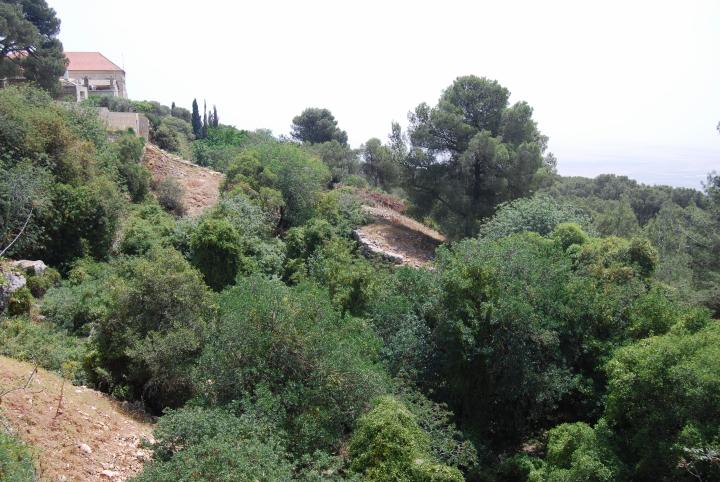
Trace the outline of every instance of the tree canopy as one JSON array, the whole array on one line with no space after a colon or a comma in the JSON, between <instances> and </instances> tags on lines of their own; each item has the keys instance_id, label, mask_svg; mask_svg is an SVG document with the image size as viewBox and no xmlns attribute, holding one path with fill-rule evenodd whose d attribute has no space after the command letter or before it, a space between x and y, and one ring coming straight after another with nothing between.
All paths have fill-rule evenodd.
<instances>
[{"instance_id":1,"label":"tree canopy","mask_svg":"<svg viewBox=\"0 0 720 482\"><path fill-rule=\"evenodd\" d=\"M66 60L61 42L56 38L60 28L60 21L57 17L54 9L50 8L45 0L5 0L0 3L0 77L22 76L51 91L56 91L59 85L58 80L66 70Z\"/></svg>"},{"instance_id":2,"label":"tree canopy","mask_svg":"<svg viewBox=\"0 0 720 482\"><path fill-rule=\"evenodd\" d=\"M334 140L344 145L347 144L347 133L339 128L336 120L332 113L327 109L321 108L307 108L292 120L292 130L291 134L293 138L302 142L313 144L328 142Z\"/></svg>"},{"instance_id":3,"label":"tree canopy","mask_svg":"<svg viewBox=\"0 0 720 482\"><path fill-rule=\"evenodd\" d=\"M481 219L491 215L498 204L526 195L533 190L533 178L542 167L547 138L540 133L532 116L533 109L524 101L508 106L509 91L496 81L474 76L458 77L444 92L435 108L422 102L409 115L410 124L408 135L409 147L404 162L406 169L405 186L420 215L430 215L442 225L448 233L457 236L476 234Z\"/></svg>"}]
</instances>

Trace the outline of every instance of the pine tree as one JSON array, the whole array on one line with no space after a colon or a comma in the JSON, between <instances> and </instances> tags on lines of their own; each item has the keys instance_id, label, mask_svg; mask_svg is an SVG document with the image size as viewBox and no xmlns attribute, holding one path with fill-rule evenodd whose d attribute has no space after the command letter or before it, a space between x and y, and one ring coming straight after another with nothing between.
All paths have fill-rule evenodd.
<instances>
[{"instance_id":1,"label":"pine tree","mask_svg":"<svg viewBox=\"0 0 720 482\"><path fill-rule=\"evenodd\" d=\"M214 104L213 109L213 117L212 115L213 121L213 127L218 127L219 125L219 120L216 106Z\"/></svg>"},{"instance_id":2,"label":"pine tree","mask_svg":"<svg viewBox=\"0 0 720 482\"><path fill-rule=\"evenodd\" d=\"M203 135L203 130L202 121L200 117L198 104L195 98L192 104L192 112L191 121L193 133L197 139L201 139Z\"/></svg>"}]
</instances>

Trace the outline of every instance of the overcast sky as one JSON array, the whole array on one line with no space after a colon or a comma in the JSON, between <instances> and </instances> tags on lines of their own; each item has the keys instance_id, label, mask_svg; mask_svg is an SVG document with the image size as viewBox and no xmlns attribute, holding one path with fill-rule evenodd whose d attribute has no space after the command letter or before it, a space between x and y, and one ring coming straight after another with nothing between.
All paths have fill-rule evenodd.
<instances>
[{"instance_id":1,"label":"overcast sky","mask_svg":"<svg viewBox=\"0 0 720 482\"><path fill-rule=\"evenodd\" d=\"M269 128L276 134L289 133L291 118L308 106L329 107L355 147L374 136L386 141L392 120L407 124L407 112L423 101L434 105L442 92L457 76L471 74L496 79L512 92L511 101L525 100L533 106L540 129L550 137L550 150L557 155L560 174L593 176L605 172L625 174L645 182L699 187L707 172L720 169L720 136L715 128L720 120L720 0L637 1L421 1L301 1L297 0L229 1L126 0L122 2L63 0L48 0L62 20L61 39L67 51L99 51L126 69L129 97L189 107L194 97L217 105L221 121L245 129Z\"/></svg>"}]
</instances>

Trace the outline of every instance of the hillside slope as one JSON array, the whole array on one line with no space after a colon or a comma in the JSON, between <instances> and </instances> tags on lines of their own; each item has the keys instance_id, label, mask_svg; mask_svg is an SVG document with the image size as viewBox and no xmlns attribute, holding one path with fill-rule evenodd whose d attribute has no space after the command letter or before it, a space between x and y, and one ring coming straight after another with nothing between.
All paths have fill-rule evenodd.
<instances>
[{"instance_id":1,"label":"hillside slope","mask_svg":"<svg viewBox=\"0 0 720 482\"><path fill-rule=\"evenodd\" d=\"M145 166L150 170L154 184L168 177L175 177L185 190L184 203L188 216L200 214L203 210L216 204L219 198L219 190L223 177L221 173L192 163L177 156L169 153L152 144L147 143L142 161Z\"/></svg>"},{"instance_id":2,"label":"hillside slope","mask_svg":"<svg viewBox=\"0 0 720 482\"><path fill-rule=\"evenodd\" d=\"M424 267L432 262L436 248L447 239L440 233L402 214L405 207L401 201L387 194L380 194L358 189L356 193L363 204L363 209L370 219L370 223L360 227L354 231L354 235L367 255L374 255L391 261L397 264L415 267Z\"/></svg>"},{"instance_id":3,"label":"hillside slope","mask_svg":"<svg viewBox=\"0 0 720 482\"><path fill-rule=\"evenodd\" d=\"M35 374L33 365L0 356L0 418L21 438L32 447L36 454L37 470L41 480L64 481L122 481L138 473L148 457L148 453L140 448L142 438L151 439L152 424L135 420L106 395L84 387L73 386L56 375L39 368Z\"/></svg>"}]
</instances>

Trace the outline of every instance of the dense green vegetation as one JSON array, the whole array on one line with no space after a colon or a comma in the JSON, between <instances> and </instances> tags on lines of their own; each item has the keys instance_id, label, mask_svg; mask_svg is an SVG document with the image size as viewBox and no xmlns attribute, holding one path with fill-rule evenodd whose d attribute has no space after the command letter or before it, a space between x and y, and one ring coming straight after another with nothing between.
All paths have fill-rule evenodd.
<instances>
[{"instance_id":1,"label":"dense green vegetation","mask_svg":"<svg viewBox=\"0 0 720 482\"><path fill-rule=\"evenodd\" d=\"M0 427L0 480L7 482L27 482L36 480L36 475L31 452L18 438L6 433L4 428Z\"/></svg>"},{"instance_id":2,"label":"dense green vegetation","mask_svg":"<svg viewBox=\"0 0 720 482\"><path fill-rule=\"evenodd\" d=\"M42 259L56 269L29 278L27 288L16 292L0 322L0 354L41 364L120 399L139 403L158 418L152 460L137 481L179 480L628 481L717 480L720 476L720 325L712 318L720 315L720 180L711 174L704 191L644 185L611 174L593 179L559 177L527 103L508 104L509 91L495 81L466 75L449 85L434 108L423 103L412 111L408 133L394 125L387 144L372 138L355 151L328 109L308 108L293 119L293 140L219 124L216 109L204 120L195 101L192 111L175 106L106 98L71 107L55 103L47 93L28 86L0 90L0 248L7 258ZM453 241L438 249L433 270L396 267L361 256L351 231L365 221L360 194L370 189L392 193L406 201L409 214L444 231ZM129 133L106 134L95 115L96 105L146 113L152 122L151 141L226 174L219 203L195 218L183 218L178 185L150 186L148 171L139 163L145 141ZM0 433L0 470L31 471L27 450Z\"/></svg>"}]
</instances>

